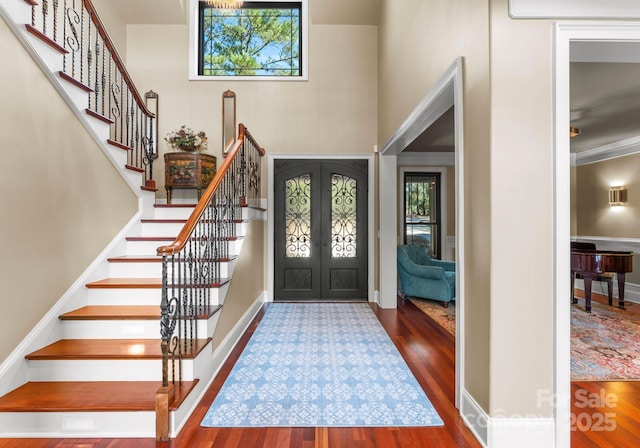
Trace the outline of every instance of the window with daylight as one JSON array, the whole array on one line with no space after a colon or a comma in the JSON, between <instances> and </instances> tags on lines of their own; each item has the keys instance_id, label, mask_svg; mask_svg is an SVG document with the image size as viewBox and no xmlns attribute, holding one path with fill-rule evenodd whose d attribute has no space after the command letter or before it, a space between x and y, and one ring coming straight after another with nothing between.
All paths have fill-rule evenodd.
<instances>
[{"instance_id":1,"label":"window with daylight","mask_svg":"<svg viewBox=\"0 0 640 448\"><path fill-rule=\"evenodd\" d=\"M245 2L240 9L219 9L199 1L198 26L198 77L296 78L302 77L303 37L302 2L285 1L281 2Z\"/></svg>"}]
</instances>

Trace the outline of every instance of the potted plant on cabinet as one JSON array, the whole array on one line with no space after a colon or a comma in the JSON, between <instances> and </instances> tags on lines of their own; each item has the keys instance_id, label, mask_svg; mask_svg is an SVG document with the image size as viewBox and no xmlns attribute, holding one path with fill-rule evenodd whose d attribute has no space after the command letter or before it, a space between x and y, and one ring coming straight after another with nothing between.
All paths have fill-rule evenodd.
<instances>
[{"instance_id":1,"label":"potted plant on cabinet","mask_svg":"<svg viewBox=\"0 0 640 448\"><path fill-rule=\"evenodd\" d=\"M173 188L196 189L198 201L204 188L208 187L216 172L216 157L201 152L207 150L207 137L203 131L197 132L184 125L166 134L165 141L175 152L166 152L164 156L165 164L165 188L167 195L167 203L171 205L172 192Z\"/></svg>"}]
</instances>

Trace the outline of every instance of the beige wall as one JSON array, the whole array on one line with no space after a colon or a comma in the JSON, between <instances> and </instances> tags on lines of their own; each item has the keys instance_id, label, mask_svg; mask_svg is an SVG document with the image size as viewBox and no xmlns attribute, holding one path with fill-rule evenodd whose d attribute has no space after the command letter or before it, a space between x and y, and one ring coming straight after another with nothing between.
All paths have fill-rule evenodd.
<instances>
[{"instance_id":1,"label":"beige wall","mask_svg":"<svg viewBox=\"0 0 640 448\"><path fill-rule=\"evenodd\" d=\"M540 20L511 20L508 15L507 0L491 0L491 231L491 413L522 414L551 417L554 410L548 405L539 408L537 391L553 391L553 355L554 351L553 302L553 186L554 182L552 53L553 43L552 22ZM523 273L536 272L536 281L529 283Z\"/></svg>"},{"instance_id":2,"label":"beige wall","mask_svg":"<svg viewBox=\"0 0 640 448\"><path fill-rule=\"evenodd\" d=\"M607 237L636 239L640 237L640 182L638 182L640 166L640 153L590 164L582 165L573 169L575 173L575 187L572 191L572 208L576 208L575 231L571 234L581 237ZM623 207L609 207L608 202L608 189L613 184L627 186L627 204ZM639 254L634 257L633 263L636 267L633 272L627 274L626 280L630 283L640 284L640 258Z\"/></svg>"},{"instance_id":3,"label":"beige wall","mask_svg":"<svg viewBox=\"0 0 640 448\"><path fill-rule=\"evenodd\" d=\"M376 26L314 25L310 27L309 45L311 57L309 63L309 80L288 82L268 81L188 81L188 43L187 26L175 25L129 25L128 30L128 68L143 90L152 89L160 94L159 127L161 138L170 130L184 124L208 134L211 154L219 156L221 144L221 94L229 88L237 93L237 121L245 124L256 139L271 154L297 153L372 153L376 142L377 126L376 71L377 61ZM163 188L163 163L160 157L156 170L159 187ZM167 150L163 140L160 145L161 152ZM158 197L165 196L162 189Z\"/></svg>"},{"instance_id":4,"label":"beige wall","mask_svg":"<svg viewBox=\"0 0 640 448\"><path fill-rule=\"evenodd\" d=\"M309 80L289 82L267 81L188 81L188 27L184 25L128 25L127 30L127 67L142 91L153 89L160 95L159 127L161 140L168 131L184 124L209 135L209 153L215 155L221 164L221 116L222 94L228 88L237 94L237 122L244 124L269 154L373 153L377 132L377 26L311 25L309 36ZM225 337L260 291L267 288L263 273L258 277L249 277L262 285L233 282L214 336L214 347ZM154 166L159 189L158 198L165 197L162 155ZM260 252L256 241L252 248L251 264L263 263L266 246ZM162 153L168 150L162 140L159 146ZM237 274L241 275L243 265L239 262ZM261 231L252 228L251 238ZM244 261L246 247L245 243L242 256ZM263 175L264 189L267 180Z\"/></svg>"},{"instance_id":5,"label":"beige wall","mask_svg":"<svg viewBox=\"0 0 640 448\"><path fill-rule=\"evenodd\" d=\"M7 61L11 61L11 68L3 71L0 90L0 146L3 151L3 174L0 178L0 208L4 217L0 222L0 232L3 236L4 260L0 274L4 290L0 303L3 310L0 317L0 359L4 359L40 320L137 211L137 199L60 96L2 20L0 20L0 52Z\"/></svg>"},{"instance_id":6,"label":"beige wall","mask_svg":"<svg viewBox=\"0 0 640 448\"><path fill-rule=\"evenodd\" d=\"M639 179L640 163L640 154L635 154L590 164L582 165L576 168L576 192L574 197L577 205L577 235L584 236L599 236L625 238L640 238L640 183ZM614 184L627 186L627 204L623 207L609 207L608 202L608 193L609 187Z\"/></svg>"},{"instance_id":7,"label":"beige wall","mask_svg":"<svg viewBox=\"0 0 640 448\"><path fill-rule=\"evenodd\" d=\"M229 333L255 300L260 296L265 289L265 248L266 222L258 221L250 221L248 228L247 235L243 244L241 253L237 261L234 272L234 278L231 282L214 334L212 344L214 351Z\"/></svg>"},{"instance_id":8,"label":"beige wall","mask_svg":"<svg viewBox=\"0 0 640 448\"><path fill-rule=\"evenodd\" d=\"M552 390L553 361L552 218L553 153L552 148L552 29L549 21L518 21L508 18L507 0L434 2L386 0L383 4L380 29L379 108L379 140L382 145L457 57L463 56L465 247L465 310L468 317L465 330L465 390L490 414L508 416L530 414L545 417L552 416L551 406L540 408L537 402L537 390ZM522 272L542 272L538 280L529 288L521 288Z\"/></svg>"},{"instance_id":9,"label":"beige wall","mask_svg":"<svg viewBox=\"0 0 640 448\"><path fill-rule=\"evenodd\" d=\"M116 51L123 61L126 61L126 25L120 16L119 11L110 4L113 0L91 0L96 10L101 21L105 27L111 40L116 48Z\"/></svg>"},{"instance_id":10,"label":"beige wall","mask_svg":"<svg viewBox=\"0 0 640 448\"><path fill-rule=\"evenodd\" d=\"M466 335L466 382L464 386L485 411L489 409L490 300L490 197L489 86L489 28L488 1L476 1L452 0L445 2L414 0L403 1L385 0L382 6L379 34L378 109L379 145L383 145L457 57L463 56L464 88L465 182L466 212L466 314L474 317L467 320Z\"/></svg>"}]
</instances>

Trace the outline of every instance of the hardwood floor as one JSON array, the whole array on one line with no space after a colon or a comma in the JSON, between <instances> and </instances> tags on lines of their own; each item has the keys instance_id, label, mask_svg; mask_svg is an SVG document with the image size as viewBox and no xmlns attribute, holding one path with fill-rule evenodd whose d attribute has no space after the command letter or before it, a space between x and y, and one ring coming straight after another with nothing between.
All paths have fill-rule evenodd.
<instances>
[{"instance_id":1,"label":"hardwood floor","mask_svg":"<svg viewBox=\"0 0 640 448\"><path fill-rule=\"evenodd\" d=\"M227 361L178 437L169 442L157 442L152 439L0 439L0 448L67 448L72 447L95 448L237 448L283 448L328 447L332 448L457 447L481 447L463 422L453 404L455 390L454 375L455 349L454 338L409 302L399 301L398 310L381 310L375 304L372 308L398 348L445 423L444 427L424 428L200 428L200 422L263 315L261 311ZM574 402L572 409L576 419L571 438L573 448L604 447L628 448L640 446L640 431L636 422L640 419L640 382L572 382ZM586 397L607 397L607 393L618 399L614 408L603 399L597 404L602 406L584 406ZM603 414L603 421L599 422L599 414Z\"/></svg>"}]
</instances>

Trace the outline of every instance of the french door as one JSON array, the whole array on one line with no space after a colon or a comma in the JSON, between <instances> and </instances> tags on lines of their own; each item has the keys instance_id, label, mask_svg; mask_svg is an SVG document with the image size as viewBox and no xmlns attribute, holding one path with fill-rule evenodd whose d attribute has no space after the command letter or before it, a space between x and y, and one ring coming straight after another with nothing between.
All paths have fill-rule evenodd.
<instances>
[{"instance_id":1,"label":"french door","mask_svg":"<svg viewBox=\"0 0 640 448\"><path fill-rule=\"evenodd\" d=\"M275 160L274 185L274 300L334 300L338 299L367 300L367 162L362 160L287 160Z\"/></svg>"}]
</instances>

